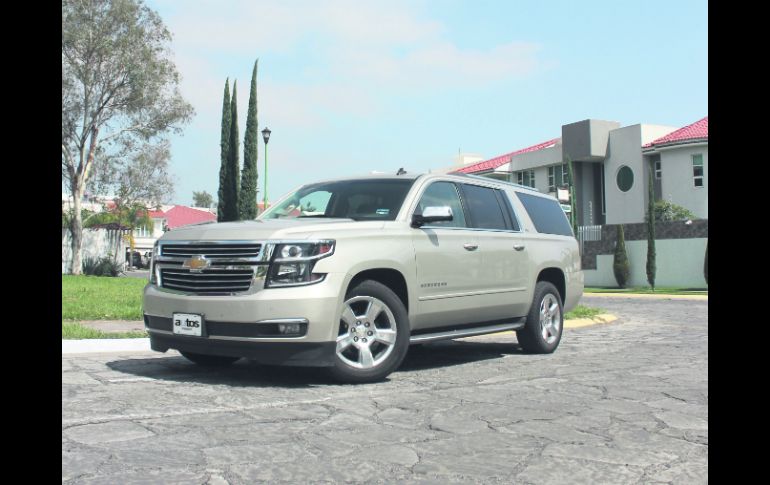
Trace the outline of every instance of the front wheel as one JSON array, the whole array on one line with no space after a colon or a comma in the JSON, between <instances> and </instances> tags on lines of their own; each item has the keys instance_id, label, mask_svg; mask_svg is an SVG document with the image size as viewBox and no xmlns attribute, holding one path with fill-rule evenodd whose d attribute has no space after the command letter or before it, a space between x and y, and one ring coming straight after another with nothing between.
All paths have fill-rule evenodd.
<instances>
[{"instance_id":1,"label":"front wheel","mask_svg":"<svg viewBox=\"0 0 770 485\"><path fill-rule=\"evenodd\" d=\"M517 338L522 349L527 353L542 354L554 352L560 343L563 327L563 308L559 292L553 284L541 280L536 286L533 299L533 304L527 317L525 327L517 331Z\"/></svg>"},{"instance_id":2,"label":"front wheel","mask_svg":"<svg viewBox=\"0 0 770 485\"><path fill-rule=\"evenodd\" d=\"M348 292L339 317L338 335L336 341L334 365L328 370L332 377L342 382L355 383L375 382L384 379L400 365L407 352L410 337L408 315L405 306L394 292L380 283L372 280L366 280L355 286Z\"/></svg>"},{"instance_id":3,"label":"front wheel","mask_svg":"<svg viewBox=\"0 0 770 485\"><path fill-rule=\"evenodd\" d=\"M239 357L219 356L201 354L183 351L179 351L183 356L194 363L203 366L207 366L218 367L230 365L240 359Z\"/></svg>"}]
</instances>

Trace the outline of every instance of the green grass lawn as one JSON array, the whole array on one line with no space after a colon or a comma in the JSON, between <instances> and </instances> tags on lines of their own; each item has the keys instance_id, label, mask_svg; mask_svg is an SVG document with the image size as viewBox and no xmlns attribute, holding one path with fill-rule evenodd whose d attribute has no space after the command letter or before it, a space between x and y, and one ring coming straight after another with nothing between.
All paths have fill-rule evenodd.
<instances>
[{"instance_id":1,"label":"green grass lawn","mask_svg":"<svg viewBox=\"0 0 770 485\"><path fill-rule=\"evenodd\" d=\"M147 332L121 332L123 333L104 332L87 327L75 322L62 322L62 339L92 339L135 338L142 338L147 337Z\"/></svg>"},{"instance_id":2,"label":"green grass lawn","mask_svg":"<svg viewBox=\"0 0 770 485\"><path fill-rule=\"evenodd\" d=\"M62 275L62 321L102 320L142 320L142 290L147 282L141 278Z\"/></svg>"},{"instance_id":3,"label":"green grass lawn","mask_svg":"<svg viewBox=\"0 0 770 485\"><path fill-rule=\"evenodd\" d=\"M604 312L604 310L599 308L588 307L581 305L579 305L571 311L565 314L564 318L567 320L585 318L591 318Z\"/></svg>"},{"instance_id":4,"label":"green grass lawn","mask_svg":"<svg viewBox=\"0 0 770 485\"><path fill-rule=\"evenodd\" d=\"M583 293L625 293L648 294L661 294L684 295L708 295L708 289L672 287L656 287L654 293L650 287L638 287L621 289L616 287L586 287Z\"/></svg>"}]
</instances>

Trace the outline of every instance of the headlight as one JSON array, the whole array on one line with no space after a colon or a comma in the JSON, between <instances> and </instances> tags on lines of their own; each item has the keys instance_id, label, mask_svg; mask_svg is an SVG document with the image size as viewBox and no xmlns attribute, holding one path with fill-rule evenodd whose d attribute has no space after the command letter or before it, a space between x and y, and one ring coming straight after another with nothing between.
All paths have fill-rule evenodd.
<instances>
[{"instance_id":1,"label":"headlight","mask_svg":"<svg viewBox=\"0 0 770 485\"><path fill-rule=\"evenodd\" d=\"M155 260L158 255L159 247L159 243L156 241L153 247L150 262L150 284L157 284L157 278L155 272Z\"/></svg>"},{"instance_id":2,"label":"headlight","mask_svg":"<svg viewBox=\"0 0 770 485\"><path fill-rule=\"evenodd\" d=\"M278 287L306 285L321 282L326 274L313 273L313 268L318 260L332 255L334 250L334 240L324 240L323 241L286 243L277 244L273 252L273 257L265 283L265 287Z\"/></svg>"}]
</instances>

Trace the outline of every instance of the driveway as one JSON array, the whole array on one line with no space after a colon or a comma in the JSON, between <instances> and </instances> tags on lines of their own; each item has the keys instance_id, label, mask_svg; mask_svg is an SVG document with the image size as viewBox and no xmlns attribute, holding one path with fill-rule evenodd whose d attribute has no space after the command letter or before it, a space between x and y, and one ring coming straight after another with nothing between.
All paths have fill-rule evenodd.
<instances>
[{"instance_id":1,"label":"driveway","mask_svg":"<svg viewBox=\"0 0 770 485\"><path fill-rule=\"evenodd\" d=\"M174 352L156 353L68 355L62 357L62 477L64 483L195 483L206 484L371 482L480 483L708 483L708 301L584 297L583 304L601 307L621 317L615 323L567 330L558 351L548 356L527 355L520 352L513 334L478 337L412 348L401 369L383 383L356 386L332 384L316 370L266 367L243 360L227 370L209 370L196 367Z\"/></svg>"}]
</instances>

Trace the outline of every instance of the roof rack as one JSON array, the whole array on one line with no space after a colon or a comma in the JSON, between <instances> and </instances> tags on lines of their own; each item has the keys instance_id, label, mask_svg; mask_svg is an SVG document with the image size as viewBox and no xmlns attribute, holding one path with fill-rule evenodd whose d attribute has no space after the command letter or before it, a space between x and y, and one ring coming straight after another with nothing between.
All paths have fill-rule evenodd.
<instances>
[{"instance_id":1,"label":"roof rack","mask_svg":"<svg viewBox=\"0 0 770 485\"><path fill-rule=\"evenodd\" d=\"M541 193L540 191L535 188L508 181L475 175L464 173L451 173L447 174L461 177L466 177L478 180L485 181L493 181L501 183L523 189L536 192Z\"/></svg>"}]
</instances>

